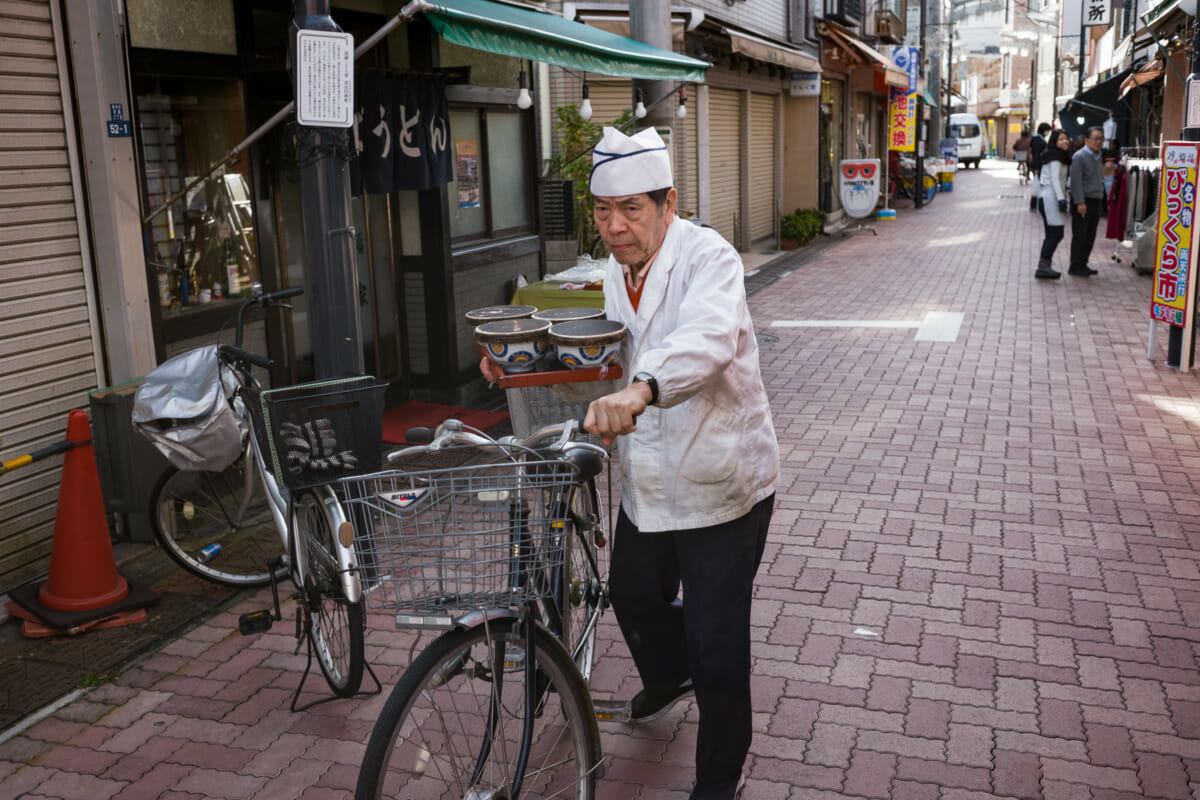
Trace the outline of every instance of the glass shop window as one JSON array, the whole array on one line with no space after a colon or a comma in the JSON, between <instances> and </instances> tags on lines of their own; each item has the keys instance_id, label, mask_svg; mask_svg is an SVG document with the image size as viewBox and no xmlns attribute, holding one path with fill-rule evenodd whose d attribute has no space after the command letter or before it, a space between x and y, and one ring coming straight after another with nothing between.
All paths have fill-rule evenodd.
<instances>
[{"instance_id":1,"label":"glass shop window","mask_svg":"<svg viewBox=\"0 0 1200 800\"><path fill-rule=\"evenodd\" d=\"M448 186L452 240L466 240L501 236L533 230L533 207L529 126L527 113L476 109L451 109L450 128L454 140L455 176Z\"/></svg>"},{"instance_id":2,"label":"glass shop window","mask_svg":"<svg viewBox=\"0 0 1200 800\"><path fill-rule=\"evenodd\" d=\"M147 260L157 275L157 298L164 318L189 314L219 304L234 304L259 278L259 274L248 157L244 154L206 177L149 222L144 234ZM207 174L210 167L246 136L241 82L235 80L149 76L137 76L135 87L144 169L144 187L150 212L156 210L196 178Z\"/></svg>"}]
</instances>

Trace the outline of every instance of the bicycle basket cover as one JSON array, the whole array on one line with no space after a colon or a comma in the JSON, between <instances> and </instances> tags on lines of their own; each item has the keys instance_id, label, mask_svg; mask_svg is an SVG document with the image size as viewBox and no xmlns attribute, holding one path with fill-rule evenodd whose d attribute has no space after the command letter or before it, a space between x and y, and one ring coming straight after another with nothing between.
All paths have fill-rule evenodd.
<instances>
[{"instance_id":1,"label":"bicycle basket cover","mask_svg":"<svg viewBox=\"0 0 1200 800\"><path fill-rule=\"evenodd\" d=\"M221 379L217 349L214 345L195 349L171 358L148 373L135 394L132 420L135 428L153 444L178 469L220 471L231 465L241 453L244 430L229 402L233 392Z\"/></svg>"}]
</instances>

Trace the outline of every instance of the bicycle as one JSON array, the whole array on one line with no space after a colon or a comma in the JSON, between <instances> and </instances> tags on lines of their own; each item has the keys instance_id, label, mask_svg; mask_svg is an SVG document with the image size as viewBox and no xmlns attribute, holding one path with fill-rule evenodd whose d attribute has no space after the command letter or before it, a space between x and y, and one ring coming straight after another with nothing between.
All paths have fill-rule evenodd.
<instances>
[{"instance_id":1,"label":"bicycle","mask_svg":"<svg viewBox=\"0 0 1200 800\"><path fill-rule=\"evenodd\" d=\"M909 159L900 158L896 163L896 167L889 176L889 190L892 198L906 198L915 200L917 195L915 162ZM923 197L924 204L928 205L938 193L937 181L930 174L925 174L922 181Z\"/></svg>"},{"instance_id":2,"label":"bicycle","mask_svg":"<svg viewBox=\"0 0 1200 800\"><path fill-rule=\"evenodd\" d=\"M314 654L335 697L348 697L359 692L365 667L364 644L365 617L358 564L349 533L353 524L331 485L349 469L339 452L353 452L366 471L379 468L384 385L368 378L321 382L265 391L252 373L251 365L270 369L272 360L242 349L244 314L254 308L286 307L283 300L303 293L299 288L264 294L256 283L255 296L238 306L235 343L216 348L221 371L231 376L236 387L230 402L246 433L239 458L222 472L170 469L160 478L151 495L150 512L153 531L169 557L190 573L220 584L237 587L272 586L274 609L247 613L238 620L243 635L263 632L281 618L277 581L288 575L298 591L297 638L306 640L309 661L291 704L294 711ZM322 437L336 436L336 446L297 455L295 447L313 445Z\"/></svg>"},{"instance_id":3,"label":"bicycle","mask_svg":"<svg viewBox=\"0 0 1200 800\"><path fill-rule=\"evenodd\" d=\"M1030 168L1028 156L1028 151L1019 150L1014 152L1014 159L1016 160L1019 180L1019 184L1023 186L1029 184L1030 180Z\"/></svg>"},{"instance_id":4,"label":"bicycle","mask_svg":"<svg viewBox=\"0 0 1200 800\"><path fill-rule=\"evenodd\" d=\"M358 545L374 564L369 606L395 611L397 626L444 630L410 665L387 699L368 743L356 789L356 798L425 797L502 798L566 796L592 799L602 763L597 716L587 686L599 616L607 606L607 594L596 551L603 542L595 480L608 456L603 447L580 440L577 421L547 426L521 439L512 436L496 439L449 419L428 444L388 455L391 464L426 454L457 454L462 463L347 479L344 497L371 521Z\"/></svg>"}]
</instances>

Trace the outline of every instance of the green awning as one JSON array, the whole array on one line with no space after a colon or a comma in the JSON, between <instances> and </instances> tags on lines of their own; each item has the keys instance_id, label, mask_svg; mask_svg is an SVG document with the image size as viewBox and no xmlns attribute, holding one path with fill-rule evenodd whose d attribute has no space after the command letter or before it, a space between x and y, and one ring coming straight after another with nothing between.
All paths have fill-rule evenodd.
<instances>
[{"instance_id":1,"label":"green awning","mask_svg":"<svg viewBox=\"0 0 1200 800\"><path fill-rule=\"evenodd\" d=\"M424 12L440 36L458 45L512 57L548 63L572 69L621 77L702 83L709 63L655 47L549 13L487 0L412 0L402 12L407 19L419 12Z\"/></svg>"}]
</instances>

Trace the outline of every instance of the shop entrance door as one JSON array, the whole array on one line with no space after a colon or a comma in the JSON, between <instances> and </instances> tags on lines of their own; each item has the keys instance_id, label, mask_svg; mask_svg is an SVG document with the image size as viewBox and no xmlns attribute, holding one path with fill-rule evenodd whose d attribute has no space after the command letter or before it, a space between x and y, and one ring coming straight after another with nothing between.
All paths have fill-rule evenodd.
<instances>
[{"instance_id":1,"label":"shop entrance door","mask_svg":"<svg viewBox=\"0 0 1200 800\"><path fill-rule=\"evenodd\" d=\"M840 207L837 178L839 165L844 156L844 134L843 123L845 111L843 81L827 79L822 81L820 124L819 197L819 206L822 211L831 212Z\"/></svg>"}]
</instances>

